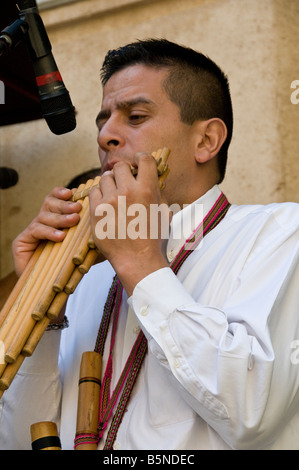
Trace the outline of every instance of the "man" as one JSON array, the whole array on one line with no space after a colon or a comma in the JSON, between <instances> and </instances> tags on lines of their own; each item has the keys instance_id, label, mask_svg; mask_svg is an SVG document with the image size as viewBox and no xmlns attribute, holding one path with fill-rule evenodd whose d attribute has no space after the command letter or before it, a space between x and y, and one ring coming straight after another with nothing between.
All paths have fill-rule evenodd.
<instances>
[{"instance_id":1,"label":"man","mask_svg":"<svg viewBox=\"0 0 299 470\"><path fill-rule=\"evenodd\" d=\"M70 326L61 333L60 352L61 386L57 364L60 332L47 331L34 356L27 360L3 400L0 434L3 448L20 448L26 446L26 426L35 421L52 420L59 424L63 449L73 448L75 436L79 369L82 352L89 350L100 350L103 328L98 334L101 318L111 309L112 320L104 350L102 380L111 393L102 396L99 432L98 448L131 449L279 449L298 448L299 419L298 406L298 367L296 359L296 342L299 338L298 305L299 207L293 203L238 207L229 203L218 187L224 176L228 148L232 133L232 113L227 79L217 66L203 55L164 40L147 40L138 42L108 53L102 69L103 94L102 107L97 117L99 153L103 174L99 187L89 193L93 235L99 250L106 260L91 269L69 300L66 312ZM39 239L61 240L64 235L60 229L77 223L80 205L69 201L70 191L57 187L46 199L38 216L14 242L15 269L20 275ZM137 203L146 209L148 222L151 207L167 202L170 208L175 204L182 210L173 215L169 240L158 237L100 237L99 230L103 215L101 208L113 208L117 233L122 197L128 209ZM171 148L166 188L160 193L155 161L149 154L164 146ZM147 352L139 349L131 355L135 361L140 357L135 376L128 359L141 330L146 338ZM16 411L20 387L27 411ZM114 309L111 286L112 280L119 296ZM191 220L192 229L188 235L178 229ZM123 370L130 380L119 382ZM191 241L186 250L181 250L190 235ZM131 166L139 168L137 176L132 175ZM127 228L132 220L131 211L126 220Z\"/></svg>"}]
</instances>

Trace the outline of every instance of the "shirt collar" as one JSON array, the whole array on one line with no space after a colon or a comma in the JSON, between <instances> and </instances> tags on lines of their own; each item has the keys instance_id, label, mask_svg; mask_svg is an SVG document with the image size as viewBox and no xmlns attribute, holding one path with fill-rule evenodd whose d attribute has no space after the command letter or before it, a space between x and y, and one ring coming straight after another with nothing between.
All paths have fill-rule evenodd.
<instances>
[{"instance_id":1,"label":"shirt collar","mask_svg":"<svg viewBox=\"0 0 299 470\"><path fill-rule=\"evenodd\" d=\"M167 244L167 256L169 263L173 260L192 233L200 224L211 209L221 194L221 191L217 185L215 185L201 197L192 203L183 207L184 208L174 214L170 226L170 232Z\"/></svg>"}]
</instances>

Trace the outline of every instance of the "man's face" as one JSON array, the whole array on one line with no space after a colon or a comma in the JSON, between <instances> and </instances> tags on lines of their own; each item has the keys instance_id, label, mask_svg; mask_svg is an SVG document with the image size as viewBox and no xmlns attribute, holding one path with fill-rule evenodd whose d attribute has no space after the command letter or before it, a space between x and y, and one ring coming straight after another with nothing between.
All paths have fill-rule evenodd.
<instances>
[{"instance_id":1,"label":"man's face","mask_svg":"<svg viewBox=\"0 0 299 470\"><path fill-rule=\"evenodd\" d=\"M167 192L166 197L171 199L170 203L175 202L171 192L181 183L188 184L186 177L192 157L191 146L191 126L181 122L178 106L173 103L162 88L162 84L168 72L164 69L155 69L142 65L133 65L118 72L111 77L104 87L101 111L97 116L99 155L103 171L112 169L116 162L122 160L131 161L133 155L139 152L151 153L163 147L168 147L172 150L169 160L170 173L167 179Z\"/></svg>"}]
</instances>

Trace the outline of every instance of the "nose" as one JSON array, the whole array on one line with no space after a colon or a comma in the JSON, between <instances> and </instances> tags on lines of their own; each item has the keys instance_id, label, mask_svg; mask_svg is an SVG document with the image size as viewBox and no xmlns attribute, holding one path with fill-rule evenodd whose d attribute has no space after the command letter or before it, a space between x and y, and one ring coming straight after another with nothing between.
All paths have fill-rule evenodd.
<instances>
[{"instance_id":1,"label":"nose","mask_svg":"<svg viewBox=\"0 0 299 470\"><path fill-rule=\"evenodd\" d=\"M97 141L100 148L106 151L116 147L121 147L124 143L124 138L121 132L120 126L110 117L102 126L98 133Z\"/></svg>"}]
</instances>

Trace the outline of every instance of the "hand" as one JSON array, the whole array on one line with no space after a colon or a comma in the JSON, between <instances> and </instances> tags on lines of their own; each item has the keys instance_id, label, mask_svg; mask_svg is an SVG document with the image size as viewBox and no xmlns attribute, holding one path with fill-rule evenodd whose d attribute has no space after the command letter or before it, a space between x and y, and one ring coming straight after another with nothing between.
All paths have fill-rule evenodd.
<instances>
[{"instance_id":1,"label":"hand","mask_svg":"<svg viewBox=\"0 0 299 470\"><path fill-rule=\"evenodd\" d=\"M80 218L78 213L81 209L81 204L78 202L73 202L69 200L73 194L72 190L66 188L58 187L51 191L51 192L45 199L38 215L23 232L19 234L13 242L12 247L15 270L18 276L20 276L37 246L40 240L47 239L56 242L62 241L65 236L64 228L68 228L78 223Z\"/></svg>"},{"instance_id":2,"label":"hand","mask_svg":"<svg viewBox=\"0 0 299 470\"><path fill-rule=\"evenodd\" d=\"M158 226L153 228L153 222L150 218L150 212L153 205L157 207L164 202L163 209L163 216L168 228L170 219L170 212L162 197L158 182L156 162L152 156L139 153L133 160L133 166L139 167L137 177L132 176L131 166L127 162L121 161L115 164L113 170L103 174L98 187L92 189L89 196L93 237L100 252L109 260L119 277L128 294L130 296L136 284L145 276L158 269L168 266L163 249L163 240ZM138 230L140 235L145 230L145 237L136 237ZM106 229L106 239L104 233L102 227ZM138 226L136 217L138 217L139 224ZM109 213L112 217L108 218Z\"/></svg>"}]
</instances>

